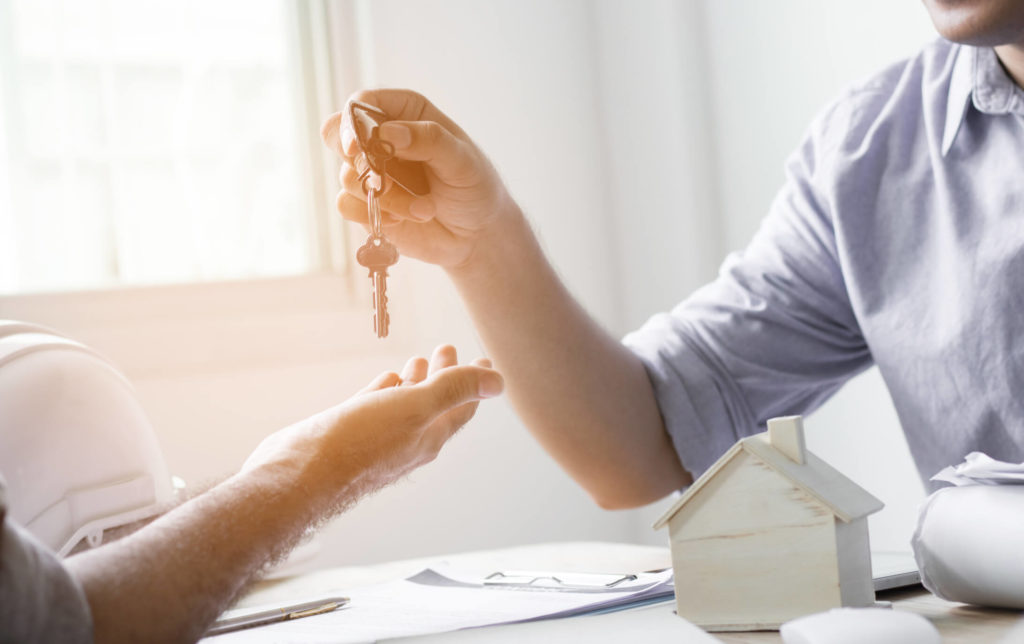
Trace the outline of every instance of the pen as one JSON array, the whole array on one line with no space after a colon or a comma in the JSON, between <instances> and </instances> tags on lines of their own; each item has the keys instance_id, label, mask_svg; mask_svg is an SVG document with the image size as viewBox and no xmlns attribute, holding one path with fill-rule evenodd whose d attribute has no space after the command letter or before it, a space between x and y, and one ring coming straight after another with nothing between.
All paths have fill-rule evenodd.
<instances>
[{"instance_id":1,"label":"pen","mask_svg":"<svg viewBox=\"0 0 1024 644\"><path fill-rule=\"evenodd\" d=\"M204 636L216 635L242 629L326 613L330 612L349 603L349 597L336 597L311 601L295 605L282 607L220 619L216 621L212 627L205 632Z\"/></svg>"}]
</instances>

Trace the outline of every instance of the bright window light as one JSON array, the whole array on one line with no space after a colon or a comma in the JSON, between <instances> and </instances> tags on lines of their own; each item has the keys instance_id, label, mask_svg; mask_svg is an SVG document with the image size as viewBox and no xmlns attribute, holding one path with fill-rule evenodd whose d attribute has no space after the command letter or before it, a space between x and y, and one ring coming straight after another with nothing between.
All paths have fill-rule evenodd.
<instances>
[{"instance_id":1,"label":"bright window light","mask_svg":"<svg viewBox=\"0 0 1024 644\"><path fill-rule=\"evenodd\" d=\"M308 122L302 117L311 91L302 84L300 43L294 31L296 3L279 0L0 0L0 293L15 293L288 275L317 269L316 223L310 199L313 190L306 146Z\"/></svg>"}]
</instances>

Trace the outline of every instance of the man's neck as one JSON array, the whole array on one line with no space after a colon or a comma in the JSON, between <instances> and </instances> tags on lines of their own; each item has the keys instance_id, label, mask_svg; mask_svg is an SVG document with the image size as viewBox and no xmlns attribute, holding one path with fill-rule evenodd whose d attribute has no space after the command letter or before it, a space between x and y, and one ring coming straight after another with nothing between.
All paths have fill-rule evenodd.
<instances>
[{"instance_id":1,"label":"man's neck","mask_svg":"<svg viewBox=\"0 0 1024 644\"><path fill-rule=\"evenodd\" d=\"M1016 43L1018 44L1004 45L995 47L995 50L1002 64L1010 77L1016 82L1018 86L1024 88L1024 43Z\"/></svg>"}]
</instances>

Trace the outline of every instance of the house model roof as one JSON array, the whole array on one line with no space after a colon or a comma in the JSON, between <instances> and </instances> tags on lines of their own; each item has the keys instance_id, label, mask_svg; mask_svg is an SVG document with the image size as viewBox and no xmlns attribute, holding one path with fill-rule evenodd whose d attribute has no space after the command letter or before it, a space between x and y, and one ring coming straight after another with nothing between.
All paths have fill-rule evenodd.
<instances>
[{"instance_id":1,"label":"house model roof","mask_svg":"<svg viewBox=\"0 0 1024 644\"><path fill-rule=\"evenodd\" d=\"M831 510L836 517L845 522L849 522L878 511L884 506L882 502L824 461L805 449L801 417L796 416L769 420L769 431L742 439L735 444L682 494L654 524L654 529L660 529L685 505L700 492L706 484L716 476L725 465L743 451L760 459L790 481L798 488L817 499Z\"/></svg>"}]
</instances>

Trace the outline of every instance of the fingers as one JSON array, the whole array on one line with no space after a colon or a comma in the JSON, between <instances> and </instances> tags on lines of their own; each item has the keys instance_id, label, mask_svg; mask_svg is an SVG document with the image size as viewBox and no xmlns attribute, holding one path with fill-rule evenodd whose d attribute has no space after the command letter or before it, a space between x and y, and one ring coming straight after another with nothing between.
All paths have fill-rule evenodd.
<instances>
[{"instance_id":1,"label":"fingers","mask_svg":"<svg viewBox=\"0 0 1024 644\"><path fill-rule=\"evenodd\" d=\"M430 360L420 357L412 357L405 364L400 374L393 372L384 372L375 377L360 393L375 391L402 385L408 386L422 383L429 378L433 380L429 390L437 403L448 408L467 402L499 395L503 389L503 380L498 372L493 370L491 361L486 358L477 358L470 366L458 367L463 372L450 378L442 378L438 375L444 370L457 366L457 351L453 345L439 345L432 353ZM477 387L475 395L471 390L471 385L475 380ZM443 409L437 412L442 413L447 410Z\"/></svg>"},{"instance_id":2,"label":"fingers","mask_svg":"<svg viewBox=\"0 0 1024 644\"><path fill-rule=\"evenodd\" d=\"M500 395L504 387L503 377L489 366L490 362L485 359L478 360L472 365L458 365L456 350L450 345L442 345L435 349L429 362L423 358L413 357L405 365L400 376L393 373L381 374L366 390L392 388L386 395L390 409L404 418L416 418L415 423L425 428L449 413L458 420L452 431L469 419L478 401ZM409 387L395 388L400 383ZM464 419L458 412L466 411ZM457 409L468 405L468 410Z\"/></svg>"},{"instance_id":3,"label":"fingers","mask_svg":"<svg viewBox=\"0 0 1024 644\"><path fill-rule=\"evenodd\" d=\"M473 417L479 405L479 401L474 401L453 408L434 421L431 430L434 435L434 440L439 442L438 448ZM479 358L473 361L473 365L489 369L493 366L488 358Z\"/></svg>"},{"instance_id":4,"label":"fingers","mask_svg":"<svg viewBox=\"0 0 1024 644\"><path fill-rule=\"evenodd\" d=\"M437 177L452 186L470 185L477 177L480 164L477 152L462 129L420 94L406 90L386 90L359 91L349 99L365 102L379 107L394 120L382 124L378 130L379 136L394 146L396 156L403 159L426 162ZM346 110L328 116L321 128L321 137L327 147L349 160L358 153L358 147Z\"/></svg>"},{"instance_id":5,"label":"fingers","mask_svg":"<svg viewBox=\"0 0 1024 644\"><path fill-rule=\"evenodd\" d=\"M466 141L462 140L441 124L435 121L389 121L381 125L378 130L380 138L394 147L396 157L408 160L425 162L433 173L443 182L453 186L463 186L470 185L478 179L480 161L474 147Z\"/></svg>"},{"instance_id":6,"label":"fingers","mask_svg":"<svg viewBox=\"0 0 1024 644\"><path fill-rule=\"evenodd\" d=\"M427 360L421 357L412 357L405 365L401 373L402 386L414 385L424 380L428 375L428 370L429 364Z\"/></svg>"},{"instance_id":7,"label":"fingers","mask_svg":"<svg viewBox=\"0 0 1024 644\"><path fill-rule=\"evenodd\" d=\"M346 191L342 191L338 196L337 201L337 209L344 219L366 226L368 225L368 218L367 205L365 201ZM383 214L384 219L388 217L388 214Z\"/></svg>"},{"instance_id":8,"label":"fingers","mask_svg":"<svg viewBox=\"0 0 1024 644\"><path fill-rule=\"evenodd\" d=\"M414 196L402 189L390 189L381 194L379 198L382 210L387 214L393 214L404 217L408 217L420 221L425 221L433 216L432 210L424 217L422 209L411 206L415 202L425 201L433 204L429 198ZM340 180L344 189L343 194L347 194L358 198L362 203L363 216L365 217L366 205L366 194L356 169L348 164L344 164L340 173ZM339 202L339 212L342 206Z\"/></svg>"},{"instance_id":9,"label":"fingers","mask_svg":"<svg viewBox=\"0 0 1024 644\"><path fill-rule=\"evenodd\" d=\"M400 89L380 89L378 90L363 90L355 93L349 99L371 104L381 109L393 119L400 120L429 120L438 122L449 131L465 139L465 134L455 123L423 96L413 91ZM354 150L351 129L345 109L328 117L321 128L321 137L327 147L343 156L352 156ZM348 136L344 133L346 129L350 130Z\"/></svg>"},{"instance_id":10,"label":"fingers","mask_svg":"<svg viewBox=\"0 0 1024 644\"><path fill-rule=\"evenodd\" d=\"M346 191L342 191L338 196L337 203L337 209L344 219L364 226L369 233L369 223L368 218L367 205L365 201ZM382 222L385 227L392 226L400 223L405 220L400 219L389 212L385 211L382 214Z\"/></svg>"},{"instance_id":11,"label":"fingers","mask_svg":"<svg viewBox=\"0 0 1024 644\"><path fill-rule=\"evenodd\" d=\"M503 389L503 380L498 372L479 366L453 366L443 367L436 371L419 386L426 400L423 404L429 405L433 412L429 419L422 440L429 453L437 454L450 437L472 418L481 400L499 395Z\"/></svg>"},{"instance_id":12,"label":"fingers","mask_svg":"<svg viewBox=\"0 0 1024 644\"><path fill-rule=\"evenodd\" d=\"M479 399L471 402L456 406L444 413L433 421L426 440L434 444L437 450L456 432L473 417L479 405ZM434 356L438 370L455 363L456 357L454 347L442 346L435 349ZM491 360L484 358L474 360L473 365L487 369L491 369Z\"/></svg>"},{"instance_id":13,"label":"fingers","mask_svg":"<svg viewBox=\"0 0 1024 644\"><path fill-rule=\"evenodd\" d=\"M343 112L338 112L329 116L324 122L321 127L320 133L322 141L329 149L342 156L346 156L342 147L341 140L341 133L343 117Z\"/></svg>"},{"instance_id":14,"label":"fingers","mask_svg":"<svg viewBox=\"0 0 1024 644\"><path fill-rule=\"evenodd\" d=\"M375 90L361 90L352 95L351 99L377 106L385 112L391 119L418 121L426 120L438 122L449 131L465 139L465 133L446 115L425 97L418 93L407 89L377 89Z\"/></svg>"},{"instance_id":15,"label":"fingers","mask_svg":"<svg viewBox=\"0 0 1024 644\"><path fill-rule=\"evenodd\" d=\"M430 361L429 375L433 375L440 370L457 364L458 359L455 347L451 345L440 345L434 349Z\"/></svg>"},{"instance_id":16,"label":"fingers","mask_svg":"<svg viewBox=\"0 0 1024 644\"><path fill-rule=\"evenodd\" d=\"M407 380L407 386L393 387L386 392L381 392L375 404L364 408L370 413L379 414L381 410L389 410L392 421L384 421L385 426L395 425L395 429L408 432L418 446L416 450L420 464L433 459L452 435L473 417L481 400L497 396L503 391L504 383L500 374L489 367L490 361L481 358L472 365L458 366L455 348L449 345L442 345L435 349L429 362L422 358L411 358L402 369L402 380ZM397 382L395 378L378 378L383 383Z\"/></svg>"},{"instance_id":17,"label":"fingers","mask_svg":"<svg viewBox=\"0 0 1024 644\"><path fill-rule=\"evenodd\" d=\"M376 377L365 387L359 392L360 394L393 387L401 383L402 379L396 372L385 372Z\"/></svg>"}]
</instances>

